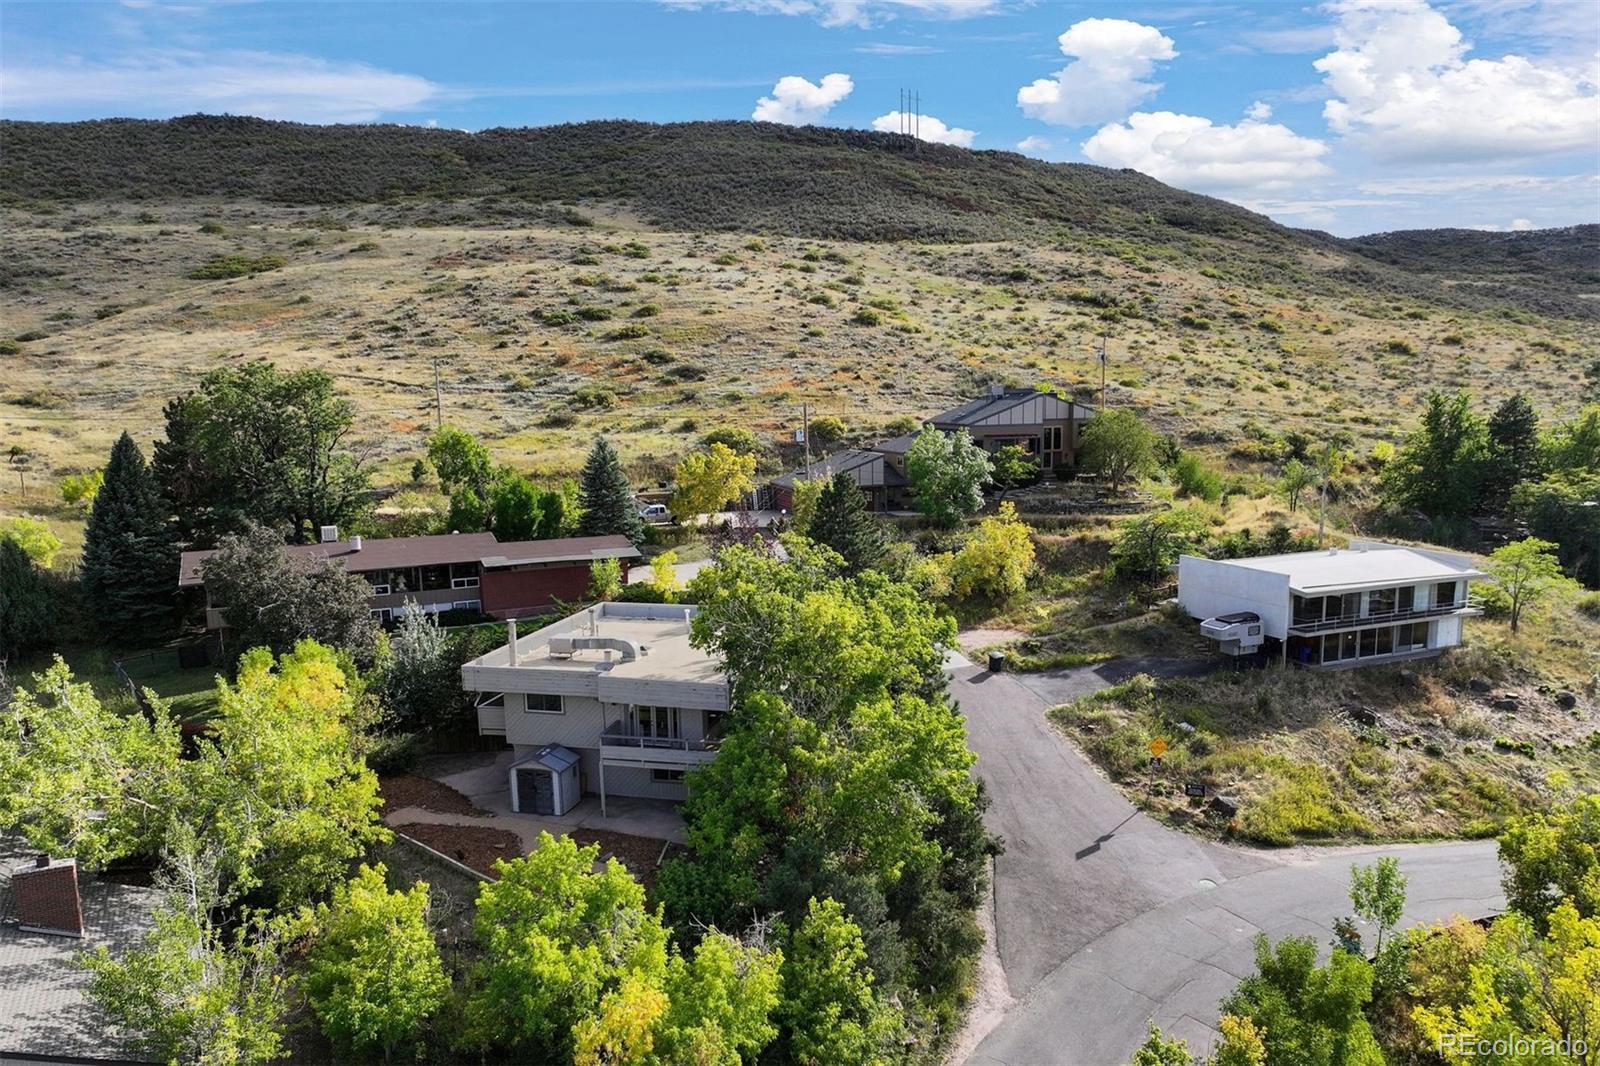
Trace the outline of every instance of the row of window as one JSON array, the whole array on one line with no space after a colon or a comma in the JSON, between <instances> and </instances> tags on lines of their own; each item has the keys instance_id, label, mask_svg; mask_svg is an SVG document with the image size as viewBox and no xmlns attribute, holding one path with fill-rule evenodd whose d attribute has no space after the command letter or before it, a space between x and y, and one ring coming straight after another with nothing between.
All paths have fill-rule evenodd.
<instances>
[{"instance_id":1,"label":"row of window","mask_svg":"<svg viewBox=\"0 0 1600 1066\"><path fill-rule=\"evenodd\" d=\"M477 588L480 582L480 563L468 562L364 571L361 575L371 584L373 595L403 594L409 592Z\"/></svg>"},{"instance_id":2,"label":"row of window","mask_svg":"<svg viewBox=\"0 0 1600 1066\"><path fill-rule=\"evenodd\" d=\"M1410 585L1324 596L1305 597L1297 594L1293 598L1293 624L1302 625L1388 615L1435 607L1448 607L1457 603L1458 581L1444 581L1421 587Z\"/></svg>"},{"instance_id":3,"label":"row of window","mask_svg":"<svg viewBox=\"0 0 1600 1066\"><path fill-rule=\"evenodd\" d=\"M1290 643L1291 658L1303 663L1330 663L1403 653L1428 647L1429 623L1424 621L1404 625L1374 627L1317 637L1292 637Z\"/></svg>"},{"instance_id":4,"label":"row of window","mask_svg":"<svg viewBox=\"0 0 1600 1066\"><path fill-rule=\"evenodd\" d=\"M441 612L447 610L481 611L481 600L474 599L435 604L421 605L420 609L426 612ZM369 615L375 620L386 623L403 617L407 611L406 607L372 608Z\"/></svg>"}]
</instances>

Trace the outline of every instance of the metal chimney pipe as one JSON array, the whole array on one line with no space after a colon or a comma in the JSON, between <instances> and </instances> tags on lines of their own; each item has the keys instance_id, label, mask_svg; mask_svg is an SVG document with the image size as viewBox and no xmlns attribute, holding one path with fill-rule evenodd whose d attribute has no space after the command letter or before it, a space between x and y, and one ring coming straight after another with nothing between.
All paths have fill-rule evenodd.
<instances>
[{"instance_id":1,"label":"metal chimney pipe","mask_svg":"<svg viewBox=\"0 0 1600 1066\"><path fill-rule=\"evenodd\" d=\"M508 651L509 665L515 666L517 662L516 644L518 639L517 622L515 618L509 618L507 622L508 634Z\"/></svg>"}]
</instances>

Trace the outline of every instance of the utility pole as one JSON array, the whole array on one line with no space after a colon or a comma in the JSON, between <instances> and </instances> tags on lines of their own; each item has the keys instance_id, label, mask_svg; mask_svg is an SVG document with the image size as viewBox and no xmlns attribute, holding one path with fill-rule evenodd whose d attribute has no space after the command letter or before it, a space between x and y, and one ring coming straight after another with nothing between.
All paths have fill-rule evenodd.
<instances>
[{"instance_id":1,"label":"utility pole","mask_svg":"<svg viewBox=\"0 0 1600 1066\"><path fill-rule=\"evenodd\" d=\"M442 428L442 389L439 368L438 359L435 355L433 362L436 416L436 430Z\"/></svg>"},{"instance_id":2,"label":"utility pole","mask_svg":"<svg viewBox=\"0 0 1600 1066\"><path fill-rule=\"evenodd\" d=\"M803 401L802 406L802 422L801 435L804 451L803 479L809 479L809 468L810 464L809 449L809 427L808 404Z\"/></svg>"},{"instance_id":3,"label":"utility pole","mask_svg":"<svg viewBox=\"0 0 1600 1066\"><path fill-rule=\"evenodd\" d=\"M1108 360L1107 347L1107 334L1102 333L1099 357L1101 376L1100 403L1100 411L1104 411L1106 407L1107 389L1107 364Z\"/></svg>"}]
</instances>

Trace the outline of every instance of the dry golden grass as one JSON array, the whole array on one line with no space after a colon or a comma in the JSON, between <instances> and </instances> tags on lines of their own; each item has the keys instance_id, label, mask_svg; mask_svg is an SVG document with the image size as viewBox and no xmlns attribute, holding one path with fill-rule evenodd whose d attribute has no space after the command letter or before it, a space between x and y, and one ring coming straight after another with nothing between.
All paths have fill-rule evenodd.
<instances>
[{"instance_id":1,"label":"dry golden grass","mask_svg":"<svg viewBox=\"0 0 1600 1066\"><path fill-rule=\"evenodd\" d=\"M419 452L434 419L433 366L440 367L445 419L485 436L501 459L541 476L573 472L594 434L612 435L639 482L657 483L701 432L729 423L786 439L805 400L814 414L838 414L863 438L877 435L894 415L926 412L968 396L991 379L1091 391L1099 380L1093 340L1102 328L1111 331L1111 401L1143 406L1163 429L1222 452L1250 419L1270 427L1349 432L1360 440L1392 439L1407 425L1428 388L1471 384L1493 398L1521 387L1549 414L1569 414L1577 405L1569 382L1593 339L1563 320L1528 324L1365 293L1302 299L1090 243L1074 250L1014 244L927 245L855 243L650 232L622 212L595 210L596 227L508 228L486 223L412 227L385 224L378 208L341 211L332 230L320 211L243 203L194 202L154 207L86 204L51 213L0 212L14 266L0 299L6 337L41 335L0 356L0 449L17 445L31 454L28 499L0 477L0 513L42 512L72 546L78 517L51 504L61 477L99 465L123 428L146 446L161 432L160 405L210 369L256 358L329 370L360 412L363 439L393 481ZM234 280L195 282L185 275L214 256L284 256L286 267ZM1072 294L1087 289L1144 305L1151 317L1106 322ZM607 307L611 318L549 327L533 313ZM588 385L612 391L614 407L582 408L573 396ZM1397 335L1419 346L1415 358L1380 352ZM880 326L852 325L854 313L870 304L884 315ZM606 339L629 324L644 325L648 337ZM1179 326L1184 312L1210 319L1207 331ZM1337 270L1337 255L1301 266ZM673 360L653 363L643 353L660 348ZM649 250L639 259L623 247L636 240ZM1283 323L1281 334L1259 329L1261 319ZM1030 280L1004 280L1021 266ZM646 303L660 314L632 317Z\"/></svg>"}]
</instances>

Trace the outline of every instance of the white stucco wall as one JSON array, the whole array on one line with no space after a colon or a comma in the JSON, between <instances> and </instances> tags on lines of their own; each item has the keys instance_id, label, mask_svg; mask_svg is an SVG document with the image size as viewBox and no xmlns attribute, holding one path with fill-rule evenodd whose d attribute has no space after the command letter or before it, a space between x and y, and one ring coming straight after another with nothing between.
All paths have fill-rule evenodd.
<instances>
[{"instance_id":1,"label":"white stucco wall","mask_svg":"<svg viewBox=\"0 0 1600 1066\"><path fill-rule=\"evenodd\" d=\"M1289 619L1290 599L1288 575L1233 565L1224 560L1211 560L1185 555L1179 558L1179 604L1193 617L1200 620L1241 611L1252 611L1260 616L1265 635L1281 639L1286 638Z\"/></svg>"}]
</instances>

